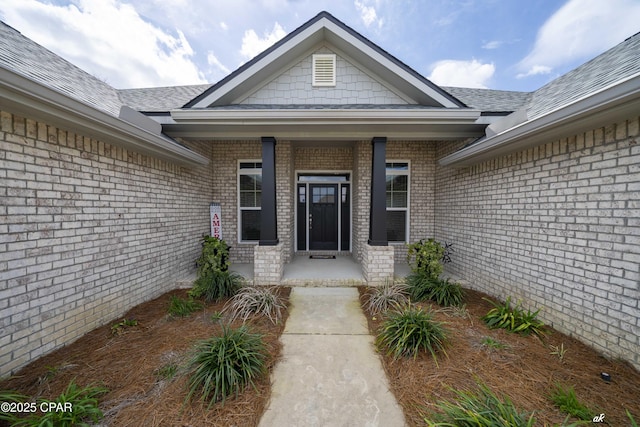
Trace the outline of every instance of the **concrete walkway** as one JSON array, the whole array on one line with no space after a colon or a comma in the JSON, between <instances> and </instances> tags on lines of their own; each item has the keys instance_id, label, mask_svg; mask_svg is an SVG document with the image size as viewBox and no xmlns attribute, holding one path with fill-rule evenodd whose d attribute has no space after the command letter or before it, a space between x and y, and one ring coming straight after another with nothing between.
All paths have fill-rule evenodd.
<instances>
[{"instance_id":1,"label":"concrete walkway","mask_svg":"<svg viewBox=\"0 0 640 427\"><path fill-rule=\"evenodd\" d=\"M366 321L358 300L358 290L354 288L309 288L293 287L290 298L290 312L281 341L283 345L283 356L273 371L271 401L260 423L259 427L292 426L308 427L369 426L401 427L406 425L402 411L389 389L388 382L379 357L374 350L373 338L368 332Z\"/></svg>"}]
</instances>

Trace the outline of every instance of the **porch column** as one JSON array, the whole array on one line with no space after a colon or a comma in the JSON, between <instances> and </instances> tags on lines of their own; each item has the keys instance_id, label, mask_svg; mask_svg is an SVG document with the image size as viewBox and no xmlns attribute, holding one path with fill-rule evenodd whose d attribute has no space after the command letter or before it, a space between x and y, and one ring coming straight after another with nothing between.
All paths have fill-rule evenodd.
<instances>
[{"instance_id":1,"label":"porch column","mask_svg":"<svg viewBox=\"0 0 640 427\"><path fill-rule=\"evenodd\" d=\"M278 244L277 229L276 185L275 162L275 147L276 141L274 137L261 137L262 147L262 176L260 237L259 246L274 246Z\"/></svg>"},{"instance_id":2,"label":"porch column","mask_svg":"<svg viewBox=\"0 0 640 427\"><path fill-rule=\"evenodd\" d=\"M372 246L387 246L386 205L386 147L387 137L374 137L372 141L373 150L372 157L371 205L369 235L368 244Z\"/></svg>"}]
</instances>

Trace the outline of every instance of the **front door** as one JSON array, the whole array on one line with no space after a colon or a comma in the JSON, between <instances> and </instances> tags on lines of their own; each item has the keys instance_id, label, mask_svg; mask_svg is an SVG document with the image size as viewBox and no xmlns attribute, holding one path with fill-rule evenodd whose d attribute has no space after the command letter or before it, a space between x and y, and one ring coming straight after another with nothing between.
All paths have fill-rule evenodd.
<instances>
[{"instance_id":1,"label":"front door","mask_svg":"<svg viewBox=\"0 0 640 427\"><path fill-rule=\"evenodd\" d=\"M309 246L311 250L338 250L338 184L309 184L310 199L309 208Z\"/></svg>"}]
</instances>

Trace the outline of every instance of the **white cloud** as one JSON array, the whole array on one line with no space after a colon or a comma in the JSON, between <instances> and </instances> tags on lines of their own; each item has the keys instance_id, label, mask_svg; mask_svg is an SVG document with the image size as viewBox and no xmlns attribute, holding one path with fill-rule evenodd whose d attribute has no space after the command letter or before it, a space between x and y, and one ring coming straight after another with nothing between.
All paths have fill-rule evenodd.
<instances>
[{"instance_id":1,"label":"white cloud","mask_svg":"<svg viewBox=\"0 0 640 427\"><path fill-rule=\"evenodd\" d=\"M532 50L518 65L520 72L518 77L522 77L551 72L554 68L577 61L585 60L595 56L610 48L638 31L638 24L640 20L640 3L636 0L570 0L545 22L538 32L535 44Z\"/></svg>"},{"instance_id":2,"label":"white cloud","mask_svg":"<svg viewBox=\"0 0 640 427\"><path fill-rule=\"evenodd\" d=\"M497 49L503 45L504 43L503 41L493 40L495 41L490 41L483 44L482 47L484 49L492 50L493 49Z\"/></svg>"},{"instance_id":3,"label":"white cloud","mask_svg":"<svg viewBox=\"0 0 640 427\"><path fill-rule=\"evenodd\" d=\"M474 59L470 61L454 60L445 60L439 61L432 66L433 70L428 78L437 85L473 88L488 88L488 82L495 73L495 65L492 63L482 63Z\"/></svg>"},{"instance_id":4,"label":"white cloud","mask_svg":"<svg viewBox=\"0 0 640 427\"><path fill-rule=\"evenodd\" d=\"M211 66L213 67L217 70L221 71L226 74L227 74L231 71L225 66L220 61L215 55L213 51L209 51L207 55L207 63Z\"/></svg>"},{"instance_id":5,"label":"white cloud","mask_svg":"<svg viewBox=\"0 0 640 427\"><path fill-rule=\"evenodd\" d=\"M253 29L245 31L242 41L241 51L240 52L242 56L250 60L271 46L284 37L286 33L279 23L275 22L272 32L266 32L263 38L260 38Z\"/></svg>"},{"instance_id":6,"label":"white cloud","mask_svg":"<svg viewBox=\"0 0 640 427\"><path fill-rule=\"evenodd\" d=\"M228 25L223 21L221 22L220 23L220 28L225 31L228 30Z\"/></svg>"},{"instance_id":7,"label":"white cloud","mask_svg":"<svg viewBox=\"0 0 640 427\"><path fill-rule=\"evenodd\" d=\"M378 18L376 10L374 6L369 6L365 3L366 1L355 0L354 4L356 8L360 14L360 16L366 27L369 27L373 24L377 22L377 26L380 28L383 24L383 20Z\"/></svg>"},{"instance_id":8,"label":"white cloud","mask_svg":"<svg viewBox=\"0 0 640 427\"><path fill-rule=\"evenodd\" d=\"M205 83L203 75L191 59L194 53L184 34L178 30L171 34L144 20L131 5L115 0L79 0L74 4L58 6L33 0L5 0L3 9L4 21L20 29L23 34L69 60L86 71L91 73L117 88Z\"/></svg>"}]
</instances>

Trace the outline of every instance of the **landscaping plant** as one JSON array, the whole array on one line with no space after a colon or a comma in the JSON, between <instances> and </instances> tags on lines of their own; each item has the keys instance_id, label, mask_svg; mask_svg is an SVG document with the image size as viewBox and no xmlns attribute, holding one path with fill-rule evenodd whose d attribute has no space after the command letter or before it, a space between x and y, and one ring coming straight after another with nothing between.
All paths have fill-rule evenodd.
<instances>
[{"instance_id":1,"label":"landscaping plant","mask_svg":"<svg viewBox=\"0 0 640 427\"><path fill-rule=\"evenodd\" d=\"M402 356L411 356L416 357L420 351L428 351L437 363L436 353L442 351L446 356L445 347L447 334L443 324L434 320L432 314L412 305L407 305L397 310L389 311L376 340L379 348L386 347L388 355L398 358Z\"/></svg>"},{"instance_id":2,"label":"landscaping plant","mask_svg":"<svg viewBox=\"0 0 640 427\"><path fill-rule=\"evenodd\" d=\"M385 312L392 308L397 308L408 302L408 292L409 286L405 283L401 282L387 281L383 285L376 287L371 287L367 296L367 300L365 304L365 309L373 315Z\"/></svg>"},{"instance_id":3,"label":"landscaping plant","mask_svg":"<svg viewBox=\"0 0 640 427\"><path fill-rule=\"evenodd\" d=\"M229 246L225 241L218 238L204 235L202 239L202 250L200 258L197 261L199 277L215 271L227 271L229 267Z\"/></svg>"},{"instance_id":4,"label":"landscaping plant","mask_svg":"<svg viewBox=\"0 0 640 427\"><path fill-rule=\"evenodd\" d=\"M259 315L266 316L272 323L277 324L280 320L282 316L282 312L286 310L286 306L282 299L278 294L276 288L270 287L244 286L233 296L224 310L230 312L230 321L239 318L245 321L250 317L254 315Z\"/></svg>"},{"instance_id":5,"label":"landscaping plant","mask_svg":"<svg viewBox=\"0 0 640 427\"><path fill-rule=\"evenodd\" d=\"M457 396L457 400L449 401L439 401L437 407L443 412L434 415L433 419L425 418L424 420L428 426L433 427L449 426L454 427L531 427L535 425L535 419L533 413L520 412L507 396L499 397L484 384L478 384L479 389L476 393L468 391L453 390Z\"/></svg>"},{"instance_id":6,"label":"landscaping plant","mask_svg":"<svg viewBox=\"0 0 640 427\"><path fill-rule=\"evenodd\" d=\"M190 362L191 373L188 384L189 388L187 400L191 399L195 394L201 394L201 401L209 401L209 408L216 402L223 401L232 394L238 395L240 391L248 385L254 385L254 380L265 373L265 361L267 357L267 352L261 335L250 333L245 324L236 329L223 325L221 336L217 336L201 342L197 346L196 351Z\"/></svg>"},{"instance_id":7,"label":"landscaping plant","mask_svg":"<svg viewBox=\"0 0 640 427\"><path fill-rule=\"evenodd\" d=\"M202 298L206 301L210 302L215 301L233 296L240 288L243 282L243 277L235 272L225 271L213 271L197 278L192 289L189 292L189 296L196 298Z\"/></svg>"},{"instance_id":8,"label":"landscaping plant","mask_svg":"<svg viewBox=\"0 0 640 427\"><path fill-rule=\"evenodd\" d=\"M556 384L555 388L550 396L551 401L564 413L585 421L592 421L595 412L578 400L573 387L570 386L566 388L559 384Z\"/></svg>"},{"instance_id":9,"label":"landscaping plant","mask_svg":"<svg viewBox=\"0 0 640 427\"><path fill-rule=\"evenodd\" d=\"M29 403L29 399L16 393L8 392L0 392L0 398L4 402L13 402L32 405L37 410L24 417L18 417L18 413L0 411L0 420L8 421L12 427L49 427L70 427L94 425L103 418L103 413L98 407L98 397L109 391L103 387L94 386L80 387L72 381L63 393L53 400L39 399L33 403ZM40 411L43 407L47 411Z\"/></svg>"},{"instance_id":10,"label":"landscaping plant","mask_svg":"<svg viewBox=\"0 0 640 427\"><path fill-rule=\"evenodd\" d=\"M511 308L510 296L504 304L494 302L488 299L484 299L489 302L494 306L482 319L491 329L501 328L506 330L524 335L528 335L532 333L538 336L544 335L544 324L536 318L540 310L533 312L529 310L525 312L521 307L520 302L515 308Z\"/></svg>"},{"instance_id":11,"label":"landscaping plant","mask_svg":"<svg viewBox=\"0 0 640 427\"><path fill-rule=\"evenodd\" d=\"M462 287L457 283L446 280L430 277L426 272L417 272L409 275L406 280L412 300L419 301L430 300L440 305L445 307L462 305L464 295Z\"/></svg>"},{"instance_id":12,"label":"landscaping plant","mask_svg":"<svg viewBox=\"0 0 640 427\"><path fill-rule=\"evenodd\" d=\"M129 319L125 318L119 322L116 323L111 326L111 331L112 335L120 335L124 333L127 328L137 326L139 322L135 319Z\"/></svg>"},{"instance_id":13,"label":"landscaping plant","mask_svg":"<svg viewBox=\"0 0 640 427\"><path fill-rule=\"evenodd\" d=\"M175 296L171 296L168 312L171 317L187 317L194 312L201 310L205 306L199 301L195 300L191 297L186 299Z\"/></svg>"},{"instance_id":14,"label":"landscaping plant","mask_svg":"<svg viewBox=\"0 0 640 427\"><path fill-rule=\"evenodd\" d=\"M407 260L411 268L413 273L423 272L432 278L437 279L443 271L442 259L445 252L444 246L432 238L425 240L421 239L420 241L408 245Z\"/></svg>"}]
</instances>

